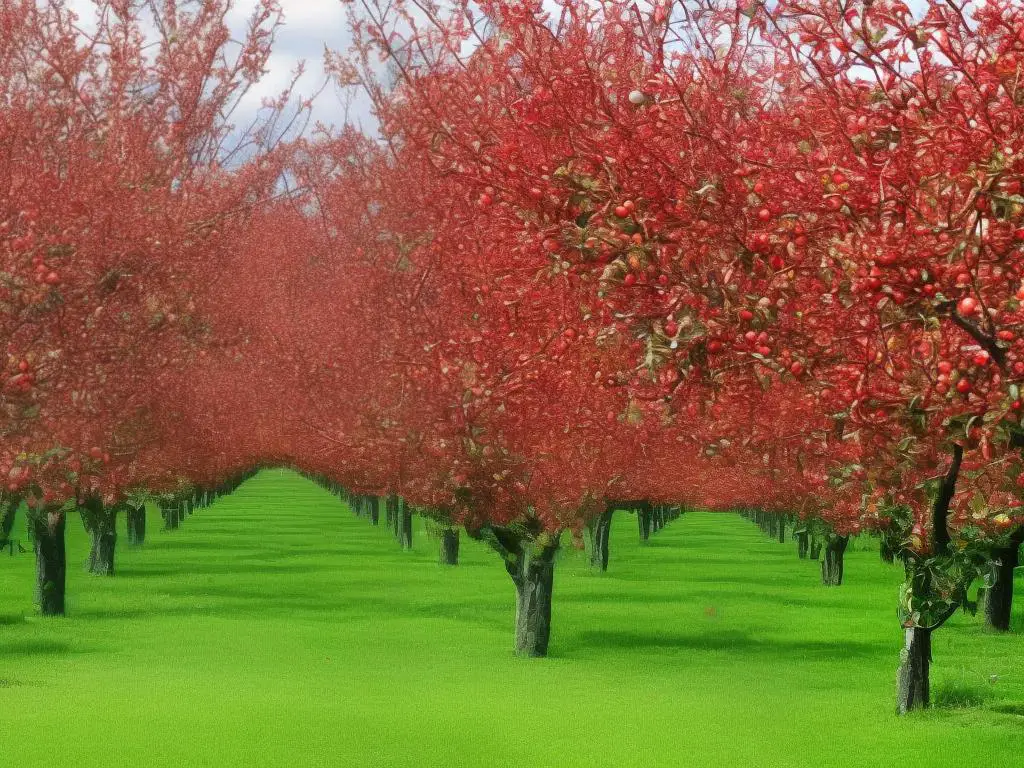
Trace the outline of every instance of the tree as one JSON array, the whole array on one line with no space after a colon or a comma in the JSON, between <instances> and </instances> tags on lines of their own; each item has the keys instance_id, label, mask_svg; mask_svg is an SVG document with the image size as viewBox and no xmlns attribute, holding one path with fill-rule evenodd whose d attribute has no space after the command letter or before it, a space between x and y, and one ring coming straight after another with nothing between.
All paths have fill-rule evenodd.
<instances>
[{"instance_id":1,"label":"tree","mask_svg":"<svg viewBox=\"0 0 1024 768\"><path fill-rule=\"evenodd\" d=\"M1014 571L1020 564L1020 549L1024 539L1024 527L1020 527L1008 537L1008 544L995 550L994 563L995 567L991 585L985 591L985 612L986 624L992 629L999 631L1009 631L1010 625L1014 587Z\"/></svg>"},{"instance_id":2,"label":"tree","mask_svg":"<svg viewBox=\"0 0 1024 768\"><path fill-rule=\"evenodd\" d=\"M0 307L0 332L7 341L0 427L0 467L10 492L26 495L37 534L41 594L60 583L44 611L63 611L63 532L67 503L79 499L97 507L86 518L96 521L100 504L108 516L129 488L166 474L173 456L156 447L175 443L168 433L175 423L161 407L169 369L194 355L202 335L183 276L217 253L243 213L272 194L280 172L272 151L281 138L288 92L238 138L228 122L241 97L262 74L279 20L272 3L259 2L241 46L234 52L224 20L231 6L226 0L174 4L95 2L95 25L86 33L64 1L42 4L16 0L2 8L0 139L8 149L0 163L0 246L4 300ZM233 174L220 169L245 152L250 162ZM148 24L156 29L152 40L144 33Z\"/></svg>"}]
</instances>

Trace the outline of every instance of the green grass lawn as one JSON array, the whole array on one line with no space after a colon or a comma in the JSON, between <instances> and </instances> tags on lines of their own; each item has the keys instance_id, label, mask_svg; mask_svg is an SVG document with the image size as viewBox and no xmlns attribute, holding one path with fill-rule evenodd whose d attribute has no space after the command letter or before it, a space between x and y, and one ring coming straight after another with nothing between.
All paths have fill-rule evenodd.
<instances>
[{"instance_id":1,"label":"green grass lawn","mask_svg":"<svg viewBox=\"0 0 1024 768\"><path fill-rule=\"evenodd\" d=\"M89 577L81 570L88 546L79 520L69 521L68 618L51 621L33 615L33 557L0 555L0 758L19 768L39 766L451 766L928 766L1005 766L1024 761L1024 599L1015 616L1017 635L990 636L976 619L959 615L934 638L933 693L969 704L900 719L892 714L900 635L894 611L899 568L882 565L869 540L847 552L846 586L820 587L816 563L796 559L795 545L772 542L739 516L689 512L641 547L633 515L617 512L611 535L611 564L608 574L591 574L582 553L564 550L557 565L551 658L520 660L512 655L513 587L495 555L464 538L461 566L437 566L437 544L418 523L414 552L400 552L383 525L375 530L318 487L286 471L267 471L168 533L151 514L147 545L134 552L120 542L116 578Z\"/></svg>"}]
</instances>

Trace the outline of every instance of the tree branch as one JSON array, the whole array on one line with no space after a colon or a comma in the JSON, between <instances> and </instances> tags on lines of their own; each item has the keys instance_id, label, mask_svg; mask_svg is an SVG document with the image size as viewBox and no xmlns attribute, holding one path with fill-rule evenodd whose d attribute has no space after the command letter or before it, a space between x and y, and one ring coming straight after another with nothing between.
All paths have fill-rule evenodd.
<instances>
[{"instance_id":1,"label":"tree branch","mask_svg":"<svg viewBox=\"0 0 1024 768\"><path fill-rule=\"evenodd\" d=\"M933 509L933 532L936 548L936 554L943 555L949 555L951 539L948 528L948 520L949 506L953 496L963 456L963 447L958 444L953 445L953 458L949 469L942 481Z\"/></svg>"},{"instance_id":2,"label":"tree branch","mask_svg":"<svg viewBox=\"0 0 1024 768\"><path fill-rule=\"evenodd\" d=\"M1001 368L1005 369L1005 350L999 346L995 339L958 313L953 308L953 301L941 306L950 310L949 316L953 323L969 334L980 346L988 352L991 357Z\"/></svg>"}]
</instances>

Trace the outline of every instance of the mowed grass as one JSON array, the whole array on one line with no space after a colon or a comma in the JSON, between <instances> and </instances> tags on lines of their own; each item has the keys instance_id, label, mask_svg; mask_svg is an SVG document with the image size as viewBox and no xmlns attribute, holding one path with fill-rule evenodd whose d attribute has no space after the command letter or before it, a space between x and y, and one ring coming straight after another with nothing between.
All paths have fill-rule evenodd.
<instances>
[{"instance_id":1,"label":"mowed grass","mask_svg":"<svg viewBox=\"0 0 1024 768\"><path fill-rule=\"evenodd\" d=\"M641 547L633 515L617 512L612 535L609 573L591 574L582 553L564 550L557 565L551 658L521 661L512 655L513 588L494 554L464 539L461 566L437 566L437 545L418 520L414 552L400 552L383 525L375 530L318 487L287 471L265 471L229 497L189 518L177 532L162 532L153 513L146 547L133 551L119 543L119 575L112 579L87 576L80 567L88 547L79 520L69 523L69 616L55 621L33 615L33 557L0 555L0 758L20 768L39 766L518 766L972 766L1021 764L1024 746L1024 616L1017 607L1015 636L986 634L979 620L959 615L934 638L936 692L953 706L902 719L891 714L900 635L894 612L899 569L881 564L867 541L847 554L847 584L834 590L820 586L816 563L797 559L794 545L772 542L739 516L689 512Z\"/></svg>"}]
</instances>

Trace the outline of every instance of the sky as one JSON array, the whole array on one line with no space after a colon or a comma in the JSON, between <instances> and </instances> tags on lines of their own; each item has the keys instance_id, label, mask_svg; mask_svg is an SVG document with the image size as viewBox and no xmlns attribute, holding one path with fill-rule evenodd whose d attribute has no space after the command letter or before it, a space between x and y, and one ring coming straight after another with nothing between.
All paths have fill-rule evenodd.
<instances>
[{"instance_id":1,"label":"sky","mask_svg":"<svg viewBox=\"0 0 1024 768\"><path fill-rule=\"evenodd\" d=\"M277 95L287 84L292 73L299 61L306 60L306 73L297 86L297 95L303 97L313 94L324 83L323 58L325 47L341 51L348 48L351 38L346 27L344 6L340 0L279 0L284 14L284 27L280 30L268 67L268 74L250 94L247 102L243 106L248 110L256 110L264 97ZM314 102L314 119L329 124L339 124L344 118L343 99L331 85ZM256 4L256 0L237 0L230 18L231 28L241 34ZM355 104L349 118L364 125L372 119L365 105Z\"/></svg>"},{"instance_id":2,"label":"sky","mask_svg":"<svg viewBox=\"0 0 1024 768\"><path fill-rule=\"evenodd\" d=\"M299 95L312 92L323 80L322 59L325 44L334 50L346 50L351 40L345 22L344 6L340 0L279 0L285 16L285 23L269 65L270 72L258 90L254 90L250 106L255 110L261 97L279 92L287 81L288 75L300 59L307 60L307 74L299 86ZM344 118L345 111L338 93L331 86L315 101L313 118L329 124L340 124ZM358 125L373 130L376 124L364 99L352 104L349 110L349 119ZM240 30L256 4L255 0L236 0L237 5L233 14L235 23ZM904 0L916 15L920 15L926 5L926 0Z\"/></svg>"},{"instance_id":3,"label":"sky","mask_svg":"<svg viewBox=\"0 0 1024 768\"><path fill-rule=\"evenodd\" d=\"M296 96L307 98L318 91L325 81L323 58L325 46L337 51L346 51L351 41L345 19L345 7L341 0L278 0L284 15L284 25L280 30L264 78L250 91L235 121L237 125L246 125L258 109L264 97L277 96L287 84L297 64L303 59L306 63L306 73L297 85ZM377 128L366 99L357 99L346 108L344 98L333 85L328 85L314 101L313 119L329 125L339 125L346 119L372 133ZM229 17L229 23L236 36L241 37L257 0L236 0ZM93 0L66 0L68 5L77 12L85 24L93 15ZM926 0L905 0L912 10L919 15Z\"/></svg>"},{"instance_id":4,"label":"sky","mask_svg":"<svg viewBox=\"0 0 1024 768\"><path fill-rule=\"evenodd\" d=\"M277 96L288 83L299 61L306 60L306 73L297 85L296 96L306 98L317 92L325 81L323 62L325 46L340 51L347 49L351 41L346 25L344 4L339 0L278 0L284 15L284 25L279 31L264 77L249 93L236 116L235 124L246 125L265 98ZM329 85L314 101L313 119L338 126L345 118L344 101L336 89ZM253 10L257 4L256 0L236 0L228 18L229 25L237 39L241 39ZM95 14L94 0L66 0L67 6L78 15L83 28L89 29ZM349 120L368 128L375 125L366 102L357 102L349 109Z\"/></svg>"}]
</instances>

